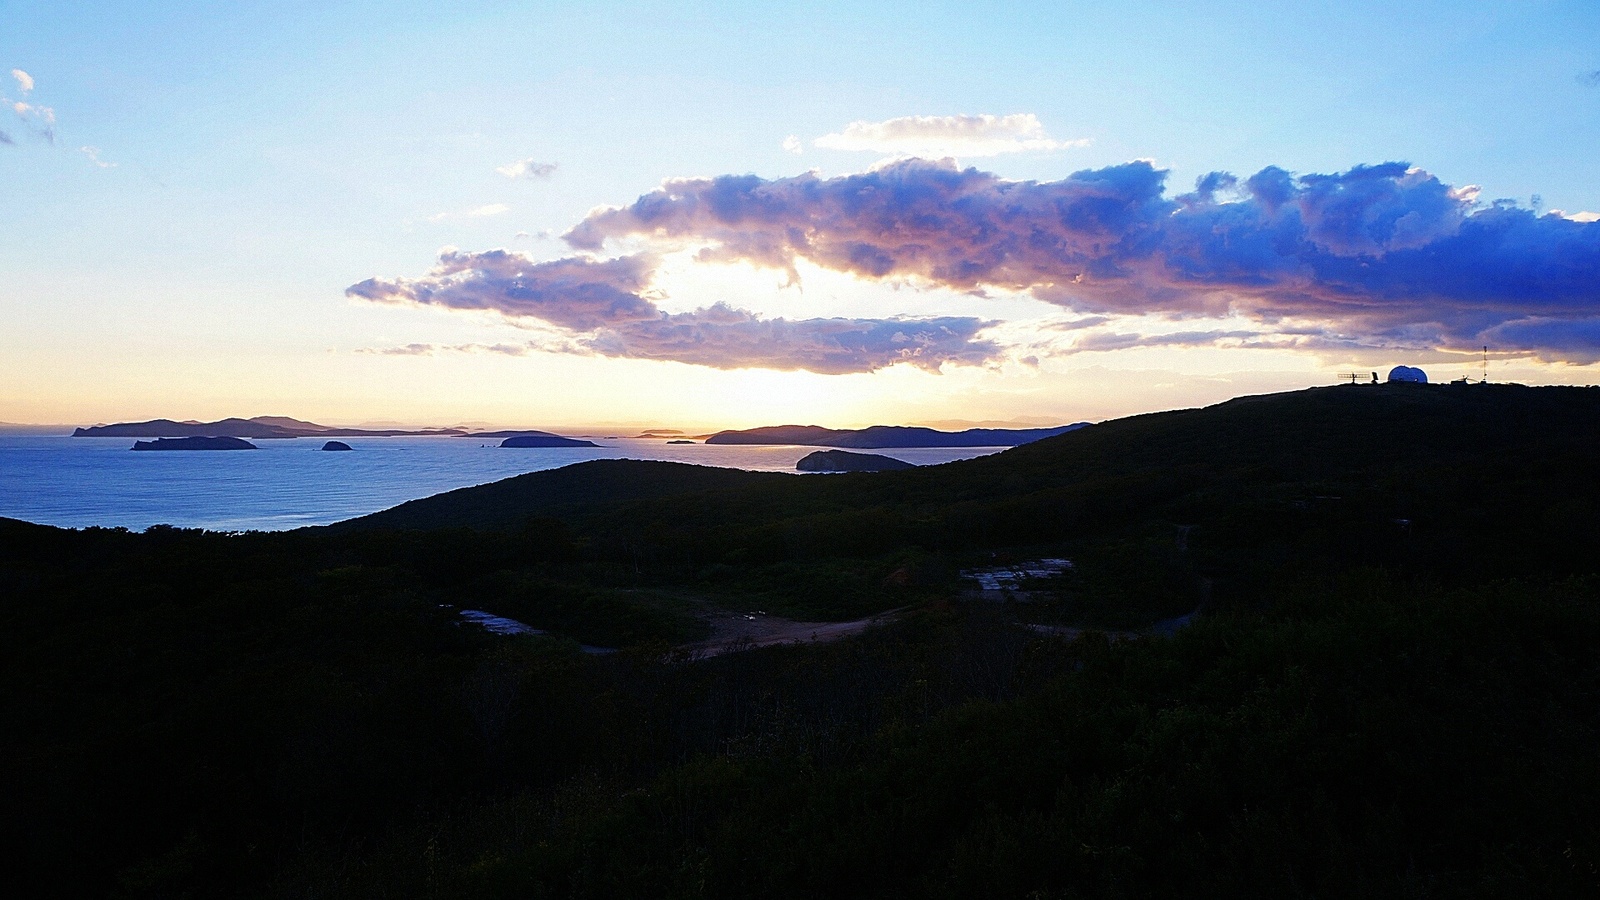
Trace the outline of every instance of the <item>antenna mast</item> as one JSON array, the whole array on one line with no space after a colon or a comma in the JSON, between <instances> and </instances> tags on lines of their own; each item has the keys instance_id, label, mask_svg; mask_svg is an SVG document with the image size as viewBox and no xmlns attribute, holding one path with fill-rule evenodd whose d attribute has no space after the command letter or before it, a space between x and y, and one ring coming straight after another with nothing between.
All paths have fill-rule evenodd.
<instances>
[{"instance_id":1,"label":"antenna mast","mask_svg":"<svg viewBox=\"0 0 1600 900\"><path fill-rule=\"evenodd\" d=\"M1487 352L1488 348L1485 344L1483 348L1483 376L1480 383L1487 384Z\"/></svg>"}]
</instances>

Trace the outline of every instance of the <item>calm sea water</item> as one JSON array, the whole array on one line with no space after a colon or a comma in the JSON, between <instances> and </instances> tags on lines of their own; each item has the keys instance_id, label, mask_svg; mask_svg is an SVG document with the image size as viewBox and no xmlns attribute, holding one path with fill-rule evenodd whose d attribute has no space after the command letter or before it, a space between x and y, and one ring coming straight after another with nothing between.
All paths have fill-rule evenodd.
<instances>
[{"instance_id":1,"label":"calm sea water","mask_svg":"<svg viewBox=\"0 0 1600 900\"><path fill-rule=\"evenodd\" d=\"M321 452L322 439L258 440L256 452L130 452L133 439L0 435L0 516L65 527L120 526L140 530L157 523L222 530L279 530L340 521L441 492L594 459L623 458L672 461L751 470L792 471L798 459L818 448L790 446L670 445L659 439L595 439L596 448L500 449L497 442L445 437L344 438L354 452ZM923 466L996 453L999 448L873 450Z\"/></svg>"}]
</instances>

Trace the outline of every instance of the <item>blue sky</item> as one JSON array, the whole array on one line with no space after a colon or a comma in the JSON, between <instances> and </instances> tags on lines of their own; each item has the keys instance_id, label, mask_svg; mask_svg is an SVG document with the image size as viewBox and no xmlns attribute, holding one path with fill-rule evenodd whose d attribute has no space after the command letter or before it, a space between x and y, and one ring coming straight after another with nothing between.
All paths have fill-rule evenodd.
<instances>
[{"instance_id":1,"label":"blue sky","mask_svg":"<svg viewBox=\"0 0 1600 900\"><path fill-rule=\"evenodd\" d=\"M1271 165L1301 175L1404 160L1453 190L1476 184L1478 208L1503 197L1534 213L1600 211L1600 8L1593 4L1341 4L1333 11L1292 4L944 4L734 5L0 2L0 72L21 71L0 94L29 108L0 122L11 143L0 145L0 420L41 422L278 413L330 420L571 424L613 421L745 426L799 418L835 426L880 421L1065 421L1205 402L1240 393L1321 383L1343 369L1415 361L1455 378L1466 331L1452 324L1452 347L1389 322L1352 344L1285 345L1260 300L1197 321L1193 303L1117 310L1118 320L1083 327L1084 346L1038 339L1104 310L1040 300L1035 281L985 291L908 270L885 279L799 257L800 288L750 253L715 265L694 261L714 234L679 234L669 246L635 229L581 252L559 239L597 207L627 206L671 179L752 174L774 184L816 168L822 180L866 173L896 149L822 137L908 117L1030 116L1047 148L1000 154L957 144L958 163L1005 181L1063 182L1074 174L1146 160L1165 172L1168 201L1215 169L1245 178ZM378 303L345 290L365 282L427 279L445 246L475 255L502 247L538 262L651 254L645 316L681 316L722 303L767 340L790 341L763 368L759 343L720 363L661 349L658 332L584 335L494 304L420 303L403 290ZM972 339L1001 351L952 354L944 365L802 364L825 319L889 337L891 321L995 323ZM1493 334L1527 351L1496 357L1497 377L1587 383L1594 380L1589 332L1600 291L1577 288L1559 322L1545 306ZM520 161L555 165L546 177L509 178L500 171ZM701 336L706 318L670 321ZM1361 328L1324 317L1343 336ZM773 338L772 319L797 324Z\"/></svg>"}]
</instances>

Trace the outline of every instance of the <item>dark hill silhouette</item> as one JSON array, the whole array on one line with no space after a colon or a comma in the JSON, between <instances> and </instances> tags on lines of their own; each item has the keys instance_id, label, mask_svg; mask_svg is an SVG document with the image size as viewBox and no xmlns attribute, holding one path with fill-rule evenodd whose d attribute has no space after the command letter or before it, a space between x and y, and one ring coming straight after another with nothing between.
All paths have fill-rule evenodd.
<instances>
[{"instance_id":1,"label":"dark hill silhouette","mask_svg":"<svg viewBox=\"0 0 1600 900\"><path fill-rule=\"evenodd\" d=\"M551 432L527 429L511 429L509 430L484 431L465 433L460 434L461 437L484 439L501 439L519 437L562 437Z\"/></svg>"},{"instance_id":2,"label":"dark hill silhouette","mask_svg":"<svg viewBox=\"0 0 1600 900\"><path fill-rule=\"evenodd\" d=\"M796 463L796 470L808 472L868 472L895 471L914 468L914 464L878 454L863 454L837 450L823 450L810 453Z\"/></svg>"},{"instance_id":3,"label":"dark hill silhouette","mask_svg":"<svg viewBox=\"0 0 1600 900\"><path fill-rule=\"evenodd\" d=\"M748 478L749 473L672 463L589 462L405 503L413 527L426 526L429 510L436 509L452 524L473 524L472 505L492 497L498 512L481 523L507 521L504 484L545 481L586 485L596 507L616 499L639 499L649 494L641 478L647 471L674 482L662 494L757 485L775 500L794 501L813 495L852 507L886 500L941 497L946 506L975 499L1025 495L1137 474L1152 483L1196 486L1252 483L1258 485L1395 472L1419 465L1441 471L1481 464L1489 471L1515 470L1520 464L1549 467L1549 451L1574 451L1600 434L1600 389L1504 385L1434 386L1400 384L1343 386L1238 398L1211 407L1140 415L1106 422L985 457L884 475L867 482L851 482L848 495L831 481ZM581 503L584 491L561 489L549 493L561 507ZM547 513L546 492L529 490L527 515ZM352 521L378 525L385 512ZM692 469L692 480L676 480Z\"/></svg>"},{"instance_id":4,"label":"dark hill silhouette","mask_svg":"<svg viewBox=\"0 0 1600 900\"><path fill-rule=\"evenodd\" d=\"M327 527L335 529L365 528L506 527L517 525L531 515L551 515L564 510L590 508L621 502L677 497L725 490L790 478L785 475L662 462L630 460L597 460L560 468L530 473L484 485L460 489L406 503L390 509Z\"/></svg>"},{"instance_id":5,"label":"dark hill silhouette","mask_svg":"<svg viewBox=\"0 0 1600 900\"><path fill-rule=\"evenodd\" d=\"M947 432L924 427L904 426L874 426L863 429L831 429L818 426L785 425L719 432L705 439L707 444L774 444L835 447L861 449L1017 446L1086 427L1088 423L1080 423L1050 428L1022 429L997 429L977 428L956 432Z\"/></svg>"},{"instance_id":6,"label":"dark hill silhouette","mask_svg":"<svg viewBox=\"0 0 1600 900\"><path fill-rule=\"evenodd\" d=\"M773 560L797 553L865 555L910 545L945 551L1079 539L1139 522L1202 523L1197 538L1231 529L1262 529L1252 540L1275 541L1268 524L1302 507L1313 508L1331 533L1326 547L1357 556L1383 552L1398 520L1413 522L1435 565L1470 570L1529 570L1541 558L1571 561L1585 535L1597 534L1600 482L1591 454L1600 438L1600 389L1498 385L1397 385L1330 387L1232 400L1209 408L1157 413L1115 420L981 458L851 479L789 478L666 463L590 462L420 500L346 523L342 527L509 527L534 516L561 515L599 536L643 520L672 524L642 538L664 555L711 562L740 548ZM1526 532L1512 541L1504 537L1513 527Z\"/></svg>"},{"instance_id":7,"label":"dark hill silhouette","mask_svg":"<svg viewBox=\"0 0 1600 900\"><path fill-rule=\"evenodd\" d=\"M135 451L212 451L257 450L256 446L240 438L226 437L193 436L180 438L159 438L152 441L136 441L131 449Z\"/></svg>"},{"instance_id":8,"label":"dark hill silhouette","mask_svg":"<svg viewBox=\"0 0 1600 900\"><path fill-rule=\"evenodd\" d=\"M160 419L134 423L122 423L75 428L72 437L135 437L146 438L229 437L262 439L283 439L301 437L341 437L431 435L465 435L463 429L426 429L422 430L341 428L332 427L281 416L263 416L245 419L234 417L211 422L183 421Z\"/></svg>"},{"instance_id":9,"label":"dark hill silhouette","mask_svg":"<svg viewBox=\"0 0 1600 900\"><path fill-rule=\"evenodd\" d=\"M750 444L777 444L820 445L829 440L848 434L848 430L834 429L811 425L782 425L740 430L727 430L713 434L706 439L705 443Z\"/></svg>"},{"instance_id":10,"label":"dark hill silhouette","mask_svg":"<svg viewBox=\"0 0 1600 900\"><path fill-rule=\"evenodd\" d=\"M586 440L562 437L557 435L540 433L514 435L507 437L501 442L500 447L505 448L543 448L566 447L598 447L593 442Z\"/></svg>"}]
</instances>

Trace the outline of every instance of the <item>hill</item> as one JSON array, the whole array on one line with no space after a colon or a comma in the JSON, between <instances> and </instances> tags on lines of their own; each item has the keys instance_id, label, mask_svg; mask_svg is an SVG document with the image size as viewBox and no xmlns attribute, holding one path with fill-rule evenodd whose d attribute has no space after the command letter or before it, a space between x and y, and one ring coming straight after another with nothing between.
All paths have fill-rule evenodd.
<instances>
[{"instance_id":1,"label":"hill","mask_svg":"<svg viewBox=\"0 0 1600 900\"><path fill-rule=\"evenodd\" d=\"M999 429L977 428L956 432L946 432L924 427L904 426L874 426L864 429L830 429L819 426L784 425L718 432L707 438L706 444L775 444L865 449L1017 446L1086 427L1088 422L1050 428L1022 429Z\"/></svg>"},{"instance_id":2,"label":"hill","mask_svg":"<svg viewBox=\"0 0 1600 900\"><path fill-rule=\"evenodd\" d=\"M550 434L522 434L506 437L500 444L500 448L547 448L570 447L598 447L592 442L587 440L568 438Z\"/></svg>"},{"instance_id":3,"label":"hill","mask_svg":"<svg viewBox=\"0 0 1600 900\"><path fill-rule=\"evenodd\" d=\"M824 450L811 453L796 462L796 469L805 472L873 472L903 470L913 468L913 464L884 455L852 453L840 450Z\"/></svg>"},{"instance_id":4,"label":"hill","mask_svg":"<svg viewBox=\"0 0 1600 900\"><path fill-rule=\"evenodd\" d=\"M668 494L759 482L780 501L815 499L853 507L888 499L920 502L936 494L952 507L977 498L1013 498L1135 474L1166 484L1264 487L1329 480L1370 481L1385 474L1413 469L1427 481L1479 464L1485 473L1513 473L1523 464L1547 473L1564 463L1600 430L1600 390L1584 388L1532 388L1510 385L1360 385L1240 398L1211 407L1127 417L988 456L909 472L880 474L870 481L794 482L679 464L607 460L536 473L404 504L408 527L430 527L429 509L448 509L449 524L487 526L514 520L520 507L508 501L512 484L526 485L522 515L542 515L590 496L590 511L613 501L643 499L656 489ZM387 524L386 512L352 521L370 525ZM495 511L475 522L473 508L481 502ZM549 480L551 493L531 487Z\"/></svg>"},{"instance_id":5,"label":"hill","mask_svg":"<svg viewBox=\"0 0 1600 900\"><path fill-rule=\"evenodd\" d=\"M367 529L504 528L519 526L530 517L545 517L624 502L679 497L733 489L789 476L662 462L630 460L596 460L552 470L546 470L411 501L390 509L326 527L334 530Z\"/></svg>"},{"instance_id":6,"label":"hill","mask_svg":"<svg viewBox=\"0 0 1600 900\"><path fill-rule=\"evenodd\" d=\"M479 431L461 433L457 436L482 439L501 439L521 437L538 437L567 439L553 433L544 431L523 429L523 430Z\"/></svg>"},{"instance_id":7,"label":"hill","mask_svg":"<svg viewBox=\"0 0 1600 900\"><path fill-rule=\"evenodd\" d=\"M158 438L152 441L136 441L131 449L135 451L214 451L237 450L257 450L256 446L242 439L230 437L188 437L184 438Z\"/></svg>"},{"instance_id":8,"label":"hill","mask_svg":"<svg viewBox=\"0 0 1600 900\"><path fill-rule=\"evenodd\" d=\"M1269 589L1286 563L1305 574L1364 565L1396 566L1446 582L1590 570L1590 549L1600 538L1600 478L1585 461L1600 434L1600 390L1499 385L1361 385L1235 399L1217 406L1119 419L985 457L898 472L856 473L815 480L659 463L596 461L420 500L334 528L512 528L531 518L558 517L598 558L625 558L646 582L751 598L799 616L853 618L897 605L878 583L903 567L933 573L992 552L1083 556L1072 617L1104 624L1137 624L1187 612L1203 601L1249 603ZM1188 551L1172 552L1180 532Z\"/></svg>"},{"instance_id":9,"label":"hill","mask_svg":"<svg viewBox=\"0 0 1600 900\"><path fill-rule=\"evenodd\" d=\"M267 439L283 439L301 437L362 437L428 435L465 435L461 429L428 429L420 430L339 428L278 416L262 416L250 418L228 418L212 422L178 421L159 419L134 423L121 423L75 428L73 437L145 437L154 438L225 437Z\"/></svg>"}]
</instances>

